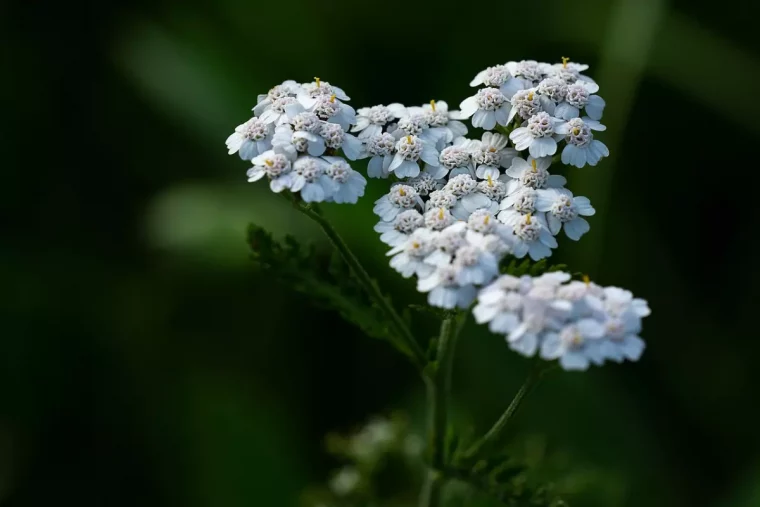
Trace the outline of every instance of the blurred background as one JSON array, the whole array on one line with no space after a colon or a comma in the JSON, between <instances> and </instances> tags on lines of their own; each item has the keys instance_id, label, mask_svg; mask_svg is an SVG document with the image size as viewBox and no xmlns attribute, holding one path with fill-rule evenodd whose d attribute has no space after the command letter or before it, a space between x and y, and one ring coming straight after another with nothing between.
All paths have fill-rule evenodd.
<instances>
[{"instance_id":1,"label":"blurred background","mask_svg":"<svg viewBox=\"0 0 760 507\"><path fill-rule=\"evenodd\" d=\"M324 481L336 464L324 451L324 434L352 429L374 415L402 408L419 427L424 391L413 370L386 344L370 339L251 265L244 236L249 221L329 250L318 228L271 194L265 184L246 184L244 162L225 153L224 138L249 117L257 95L286 79L309 81L316 75L347 90L355 107L400 101L412 105L443 99L454 105L472 93L467 82L485 66L523 58L557 62L562 55L589 64L607 102L603 139L613 155L595 168L566 170L570 189L590 197L598 211L590 232L577 245L565 240L552 259L588 273L601 284L623 286L649 301L654 313L645 322L646 353L640 363L597 368L583 374L553 373L529 400L515 424L527 441L536 441L581 483L567 499L575 506L754 507L760 505L760 436L757 431L758 331L753 310L759 282L753 234L757 232L756 190L749 178L760 139L760 50L750 4L655 0L498 2L487 4L433 2L364 4L347 0L270 2L179 0L72 2L5 0L0 3L3 189L3 227L0 271L0 505L169 506L197 507L296 506L303 487ZM497 337L470 324L463 335L454 378L458 422L484 431L505 407L529 366ZM412 284L392 272L374 231L372 205L388 184L374 179L357 207L326 205L325 211L399 305L424 301ZM423 340L436 330L422 317L414 329Z\"/></svg>"}]
</instances>

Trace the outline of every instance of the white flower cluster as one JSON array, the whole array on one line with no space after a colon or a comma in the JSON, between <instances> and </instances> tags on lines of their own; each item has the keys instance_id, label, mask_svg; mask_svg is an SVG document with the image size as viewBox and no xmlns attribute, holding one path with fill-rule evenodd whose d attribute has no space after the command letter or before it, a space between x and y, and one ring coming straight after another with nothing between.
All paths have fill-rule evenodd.
<instances>
[{"instance_id":1,"label":"white flower cluster","mask_svg":"<svg viewBox=\"0 0 760 507\"><path fill-rule=\"evenodd\" d=\"M293 81L286 81L272 88L267 94L258 96L258 103L253 109L254 117L236 128L234 133L227 138L226 144L230 154L238 153L241 159L252 161L253 167L247 171L249 183L268 177L272 192L287 190L299 193L304 202L318 202L355 203L364 194L366 179L359 173L353 170L345 159L337 154L339 149L350 161L364 157L364 144L347 131L358 121L355 110L345 102L350 99L341 88L315 78L315 82L299 84Z\"/></svg>"},{"instance_id":2,"label":"white flower cluster","mask_svg":"<svg viewBox=\"0 0 760 507\"><path fill-rule=\"evenodd\" d=\"M545 360L558 359L561 367L567 370L586 370L591 364L600 365L609 360L617 362L638 360L646 346L639 336L642 318L651 314L646 301L634 297L629 291L615 287L601 287L589 281L570 281L570 274L554 271L537 277L502 275L479 292L473 314L478 323L487 323L492 332L505 335L510 348L526 356L534 356L537 352Z\"/></svg>"},{"instance_id":3,"label":"white flower cluster","mask_svg":"<svg viewBox=\"0 0 760 507\"><path fill-rule=\"evenodd\" d=\"M565 142L562 159L575 165L596 164L607 151L602 142L594 140L590 130L604 130L599 121L605 103L595 94L599 87L581 72L588 67L564 61L555 65L526 61L490 67L479 73L470 85L487 87L461 103L462 111L450 111L445 101L433 101L421 107L406 107L400 104L359 109L355 129L369 159L368 176L383 178L393 175L403 182L393 184L388 194L377 201L374 211L382 219L374 228L391 248L391 265L405 277L418 276L418 289L429 293L429 303L443 308L466 307L472 302L478 286L489 283L498 273L498 263L507 253L519 258L527 256L536 261L550 256L558 244L555 237L563 230L570 240L577 240L590 229L584 217L596 213L588 198L573 195L565 186L566 178L548 172L560 142ZM480 139L466 139L467 127L457 119L471 118L474 126L489 130L499 125L498 132L484 132Z\"/></svg>"},{"instance_id":4,"label":"white flower cluster","mask_svg":"<svg viewBox=\"0 0 760 507\"><path fill-rule=\"evenodd\" d=\"M558 150L558 144L565 142L560 158L564 164L580 167L597 164L599 160L609 154L607 147L600 141L594 139L593 130L601 131L606 129L600 122L605 105L604 100L597 94L599 87L592 79L582 74L589 66L570 62L564 57L562 63L552 64L530 61L512 62L487 68L472 79L471 86L484 86L474 95L461 102L458 118L472 118L472 125L489 131L499 126L506 128L514 122L515 126L510 132L510 138L518 151L528 150L531 157L538 158L554 155Z\"/></svg>"}]
</instances>

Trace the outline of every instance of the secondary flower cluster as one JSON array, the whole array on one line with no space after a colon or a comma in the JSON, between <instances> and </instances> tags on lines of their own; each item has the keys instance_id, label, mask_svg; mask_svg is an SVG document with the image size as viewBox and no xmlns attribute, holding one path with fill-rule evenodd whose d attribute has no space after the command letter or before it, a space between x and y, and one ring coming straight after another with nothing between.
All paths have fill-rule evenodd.
<instances>
[{"instance_id":1,"label":"secondary flower cluster","mask_svg":"<svg viewBox=\"0 0 760 507\"><path fill-rule=\"evenodd\" d=\"M487 323L492 332L505 335L510 348L528 357L539 353L543 359L552 360L557 359L565 370L586 370L591 364L600 365L609 360L617 362L638 360L646 346L639 336L642 318L651 314L645 300L634 298L630 291L614 287L601 287L588 280L570 282L570 274L555 271L538 277L502 275L478 293L478 304L472 310L477 323Z\"/></svg>"},{"instance_id":2,"label":"secondary flower cluster","mask_svg":"<svg viewBox=\"0 0 760 507\"><path fill-rule=\"evenodd\" d=\"M290 80L271 88L267 94L258 96L258 103L253 109L254 116L239 127L225 140L230 154L238 153L241 159L252 161L253 167L247 171L249 183L267 177L272 191L279 192L286 190L299 193L304 202L318 202L355 203L364 194L366 179L359 173L353 170L345 159L337 154L339 149L351 161L363 156L363 144L347 131L357 122L356 111L344 102L350 99L341 88L315 78L315 82L300 84Z\"/></svg>"}]
</instances>

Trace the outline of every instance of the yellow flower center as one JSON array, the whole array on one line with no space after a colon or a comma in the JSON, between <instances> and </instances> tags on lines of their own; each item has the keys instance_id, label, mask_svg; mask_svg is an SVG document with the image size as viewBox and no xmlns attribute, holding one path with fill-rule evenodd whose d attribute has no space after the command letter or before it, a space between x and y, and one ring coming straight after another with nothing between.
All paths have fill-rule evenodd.
<instances>
[{"instance_id":1,"label":"yellow flower center","mask_svg":"<svg viewBox=\"0 0 760 507\"><path fill-rule=\"evenodd\" d=\"M495 147L490 147L488 151L492 153L496 152L497 151Z\"/></svg>"},{"instance_id":2,"label":"yellow flower center","mask_svg":"<svg viewBox=\"0 0 760 507\"><path fill-rule=\"evenodd\" d=\"M564 57L561 57L563 68L567 68L567 63L569 62L570 58L566 57L562 56Z\"/></svg>"},{"instance_id":3,"label":"yellow flower center","mask_svg":"<svg viewBox=\"0 0 760 507\"><path fill-rule=\"evenodd\" d=\"M537 171L537 164L535 159L531 160L532 172L536 173Z\"/></svg>"},{"instance_id":4,"label":"yellow flower center","mask_svg":"<svg viewBox=\"0 0 760 507\"><path fill-rule=\"evenodd\" d=\"M586 274L584 274L583 277L583 281L587 286L590 285L590 279L588 275Z\"/></svg>"},{"instance_id":5,"label":"yellow flower center","mask_svg":"<svg viewBox=\"0 0 760 507\"><path fill-rule=\"evenodd\" d=\"M436 111L436 105L435 100L431 100L430 103L431 107L433 111Z\"/></svg>"},{"instance_id":6,"label":"yellow flower center","mask_svg":"<svg viewBox=\"0 0 760 507\"><path fill-rule=\"evenodd\" d=\"M493 186L493 181L491 176L490 173L487 177L488 186L491 187Z\"/></svg>"},{"instance_id":7,"label":"yellow flower center","mask_svg":"<svg viewBox=\"0 0 760 507\"><path fill-rule=\"evenodd\" d=\"M528 213L526 216L526 224L529 225L531 224L531 213Z\"/></svg>"},{"instance_id":8,"label":"yellow flower center","mask_svg":"<svg viewBox=\"0 0 760 507\"><path fill-rule=\"evenodd\" d=\"M419 249L421 245L417 242L413 242L412 245L414 249Z\"/></svg>"},{"instance_id":9,"label":"yellow flower center","mask_svg":"<svg viewBox=\"0 0 760 507\"><path fill-rule=\"evenodd\" d=\"M574 135L578 136L580 133L580 128L577 127L573 129L573 135Z\"/></svg>"},{"instance_id":10,"label":"yellow flower center","mask_svg":"<svg viewBox=\"0 0 760 507\"><path fill-rule=\"evenodd\" d=\"M320 88L321 84L321 81L319 77L314 77L316 84L317 88Z\"/></svg>"},{"instance_id":11,"label":"yellow flower center","mask_svg":"<svg viewBox=\"0 0 760 507\"><path fill-rule=\"evenodd\" d=\"M488 225L490 221L490 215L486 215L483 221L484 225Z\"/></svg>"},{"instance_id":12,"label":"yellow flower center","mask_svg":"<svg viewBox=\"0 0 760 507\"><path fill-rule=\"evenodd\" d=\"M411 144L412 143L412 139L411 135L407 135L409 136L406 136L407 144Z\"/></svg>"},{"instance_id":13,"label":"yellow flower center","mask_svg":"<svg viewBox=\"0 0 760 507\"><path fill-rule=\"evenodd\" d=\"M267 166L271 167L275 164L274 163L271 159L265 159L265 161L264 161Z\"/></svg>"},{"instance_id":14,"label":"yellow flower center","mask_svg":"<svg viewBox=\"0 0 760 507\"><path fill-rule=\"evenodd\" d=\"M402 197L407 195L407 193L403 187L399 188L399 195L402 196Z\"/></svg>"},{"instance_id":15,"label":"yellow flower center","mask_svg":"<svg viewBox=\"0 0 760 507\"><path fill-rule=\"evenodd\" d=\"M330 102L333 103L335 102L336 96L337 95L333 94L330 97Z\"/></svg>"},{"instance_id":16,"label":"yellow flower center","mask_svg":"<svg viewBox=\"0 0 760 507\"><path fill-rule=\"evenodd\" d=\"M529 101L532 101L534 98L534 92L532 91L530 91L527 98L528 98Z\"/></svg>"},{"instance_id":17,"label":"yellow flower center","mask_svg":"<svg viewBox=\"0 0 760 507\"><path fill-rule=\"evenodd\" d=\"M444 208L439 208L439 211L438 216L439 220L443 220L444 218Z\"/></svg>"}]
</instances>

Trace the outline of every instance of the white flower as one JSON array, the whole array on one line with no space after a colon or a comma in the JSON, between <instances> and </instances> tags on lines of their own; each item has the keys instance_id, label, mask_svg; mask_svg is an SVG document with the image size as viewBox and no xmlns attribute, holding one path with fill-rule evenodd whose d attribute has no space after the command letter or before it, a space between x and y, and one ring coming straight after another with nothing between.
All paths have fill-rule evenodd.
<instances>
[{"instance_id":1,"label":"white flower","mask_svg":"<svg viewBox=\"0 0 760 507\"><path fill-rule=\"evenodd\" d=\"M254 182L266 176L270 179L270 187L273 192L280 192L286 188L290 188L292 181L292 176L291 171L292 167L290 158L287 154L277 153L273 150L269 150L252 159L253 167L247 171L248 182Z\"/></svg>"},{"instance_id":2,"label":"white flower","mask_svg":"<svg viewBox=\"0 0 760 507\"><path fill-rule=\"evenodd\" d=\"M272 146L276 149L282 151L288 151L295 155L299 153L307 153L313 156L321 156L325 151L326 147L323 138L311 132L303 130L294 132L292 126L288 124L283 124L275 128L275 133L272 139Z\"/></svg>"},{"instance_id":3,"label":"white flower","mask_svg":"<svg viewBox=\"0 0 760 507\"><path fill-rule=\"evenodd\" d=\"M340 125L344 131L348 131L351 125L356 124L356 112L351 106L342 102L333 94L329 96L325 95L318 96L313 106L308 110L315 114L321 119L331 123L335 123Z\"/></svg>"},{"instance_id":4,"label":"white flower","mask_svg":"<svg viewBox=\"0 0 760 507\"><path fill-rule=\"evenodd\" d=\"M492 178L488 175L485 180L478 182L476 189L476 191L486 196L497 205L507 194L507 185L504 181L508 178L504 175L502 175L497 179Z\"/></svg>"},{"instance_id":5,"label":"white flower","mask_svg":"<svg viewBox=\"0 0 760 507\"><path fill-rule=\"evenodd\" d=\"M589 77L580 73L588 69L588 65L571 62L566 58L562 57L563 63L558 63L551 66L550 75L555 77L561 79L568 84L574 83L580 80L585 82L590 92L595 93L598 89L598 85Z\"/></svg>"},{"instance_id":6,"label":"white flower","mask_svg":"<svg viewBox=\"0 0 760 507\"><path fill-rule=\"evenodd\" d=\"M321 130L323 122L317 115L311 112L305 111L294 116L290 119L290 123L295 131L304 131L316 134L318 134Z\"/></svg>"},{"instance_id":7,"label":"white flower","mask_svg":"<svg viewBox=\"0 0 760 507\"><path fill-rule=\"evenodd\" d=\"M420 173L419 160L433 166L438 165L438 153L433 146L414 135L408 135L401 138L396 145L396 153L389 167L389 171L394 173L399 177L415 177Z\"/></svg>"},{"instance_id":8,"label":"white flower","mask_svg":"<svg viewBox=\"0 0 760 507\"><path fill-rule=\"evenodd\" d=\"M328 163L322 159L309 156L301 156L293 164L293 170L291 174L292 183L289 188L293 192L300 192L301 198L306 202L321 202L327 200L333 195L336 186L334 181L324 173Z\"/></svg>"},{"instance_id":9,"label":"white flower","mask_svg":"<svg viewBox=\"0 0 760 507\"><path fill-rule=\"evenodd\" d=\"M604 323L605 335L606 340L601 345L601 353L605 359L610 359L619 363L625 360L638 361L643 353L645 346L645 342L637 335L641 330L641 318L632 312L627 312L619 317L608 316Z\"/></svg>"},{"instance_id":10,"label":"white flower","mask_svg":"<svg viewBox=\"0 0 760 507\"><path fill-rule=\"evenodd\" d=\"M621 362L625 359L637 361L643 352L645 344L638 336L641 326L641 318L647 316L651 313L646 301L634 297L630 291L615 287L605 287L602 296L590 295L585 298L585 302L590 306L596 317L603 322L606 341L600 346L603 356L617 362Z\"/></svg>"},{"instance_id":11,"label":"white flower","mask_svg":"<svg viewBox=\"0 0 760 507\"><path fill-rule=\"evenodd\" d=\"M498 261L492 253L474 245L467 244L457 249L454 256L453 265L459 269L458 278L458 282L462 285L474 284L479 285L487 283L498 274Z\"/></svg>"},{"instance_id":12,"label":"white flower","mask_svg":"<svg viewBox=\"0 0 760 507\"><path fill-rule=\"evenodd\" d=\"M456 251L467 243L465 236L466 230L466 224L463 222L457 222L442 230L435 237L433 242L435 249L425 258L425 262L431 265L439 267L450 265Z\"/></svg>"},{"instance_id":13,"label":"white flower","mask_svg":"<svg viewBox=\"0 0 760 507\"><path fill-rule=\"evenodd\" d=\"M432 208L425 212L424 219L425 226L433 230L439 231L453 224L456 220L448 209L444 207Z\"/></svg>"},{"instance_id":14,"label":"white flower","mask_svg":"<svg viewBox=\"0 0 760 507\"><path fill-rule=\"evenodd\" d=\"M320 97L330 97L334 95L337 100L344 101L351 100L342 89L327 82L315 77L315 81L308 83L302 83L296 93L299 102L307 109L311 109Z\"/></svg>"},{"instance_id":15,"label":"white flower","mask_svg":"<svg viewBox=\"0 0 760 507\"><path fill-rule=\"evenodd\" d=\"M526 87L526 81L522 79L517 79L513 77L509 69L506 65L496 65L485 69L477 74L474 79L470 82L470 86L477 86L484 85L488 87L497 87L505 97L509 99L518 91ZM527 83L528 88L531 83Z\"/></svg>"},{"instance_id":16,"label":"white flower","mask_svg":"<svg viewBox=\"0 0 760 507\"><path fill-rule=\"evenodd\" d=\"M367 181L361 174L353 170L346 160L340 157L326 156L322 158L329 164L325 169L325 174L334 181L333 192L328 200L338 203L346 203L355 204L364 194Z\"/></svg>"},{"instance_id":17,"label":"white flower","mask_svg":"<svg viewBox=\"0 0 760 507\"><path fill-rule=\"evenodd\" d=\"M593 319L580 319L579 321L568 324L557 332L551 331L546 333L541 349L541 357L548 360L557 359L564 370L586 370L591 363L600 364L604 361L601 346L605 328L597 321Z\"/></svg>"},{"instance_id":18,"label":"white flower","mask_svg":"<svg viewBox=\"0 0 760 507\"><path fill-rule=\"evenodd\" d=\"M429 276L435 269L433 266L424 262L425 257L435 249L433 241L437 233L425 228L419 228L412 232L406 242L391 249L386 255L393 256L389 264L406 279L416 274L420 279Z\"/></svg>"},{"instance_id":19,"label":"white flower","mask_svg":"<svg viewBox=\"0 0 760 507\"><path fill-rule=\"evenodd\" d=\"M593 313L592 307L586 301L586 296L592 296L598 298L602 298L604 294L603 288L589 280L586 276L584 281L572 281L557 288L556 296L560 300L568 301L572 306L572 311L571 318L591 317Z\"/></svg>"},{"instance_id":20,"label":"white flower","mask_svg":"<svg viewBox=\"0 0 760 507\"><path fill-rule=\"evenodd\" d=\"M541 104L540 95L535 88L530 88L518 91L511 97L510 102L511 107L508 114L507 123L511 122L516 115L526 120L541 111Z\"/></svg>"},{"instance_id":21,"label":"white flower","mask_svg":"<svg viewBox=\"0 0 760 507\"><path fill-rule=\"evenodd\" d=\"M432 192L441 189L445 182L441 179L435 179L430 173L422 172L417 176L406 181L408 184L417 190L418 194L422 196L427 196Z\"/></svg>"},{"instance_id":22,"label":"white flower","mask_svg":"<svg viewBox=\"0 0 760 507\"><path fill-rule=\"evenodd\" d=\"M414 188L410 186L401 184L397 184L392 187L390 192L376 201L373 211L376 215L380 216L382 220L388 222L395 219L398 214L405 210L410 209L422 208L423 202Z\"/></svg>"},{"instance_id":23,"label":"white flower","mask_svg":"<svg viewBox=\"0 0 760 507\"><path fill-rule=\"evenodd\" d=\"M375 225L374 231L381 233L380 240L384 243L390 246L397 246L405 242L413 231L424 226L424 220L420 212L414 209L408 209L400 213L390 222L386 222L382 221Z\"/></svg>"},{"instance_id":24,"label":"white flower","mask_svg":"<svg viewBox=\"0 0 760 507\"><path fill-rule=\"evenodd\" d=\"M510 105L509 101L498 88L489 87L478 90L476 94L464 100L460 105L461 114L457 117L464 118L468 118L472 116L472 125L486 130L492 130L497 124L505 126L509 122L508 117L509 117Z\"/></svg>"},{"instance_id":25,"label":"white flower","mask_svg":"<svg viewBox=\"0 0 760 507\"><path fill-rule=\"evenodd\" d=\"M536 210L536 202L538 195L536 190L528 186L521 186L505 198L500 203L500 210L503 211L499 214L499 218L501 221L502 213L505 218L509 216L508 212L505 214L502 212L506 211L513 210L521 214L535 214Z\"/></svg>"},{"instance_id":26,"label":"white flower","mask_svg":"<svg viewBox=\"0 0 760 507\"><path fill-rule=\"evenodd\" d=\"M486 210L492 213L498 213L498 203L491 200L488 195L476 190L459 198L452 209L452 213L454 217L460 220L467 220L473 212L480 210Z\"/></svg>"},{"instance_id":27,"label":"white flower","mask_svg":"<svg viewBox=\"0 0 760 507\"><path fill-rule=\"evenodd\" d=\"M555 103L559 103L564 101L567 95L568 87L567 83L559 77L548 77L540 82L536 90L540 96L546 97Z\"/></svg>"},{"instance_id":28,"label":"white flower","mask_svg":"<svg viewBox=\"0 0 760 507\"><path fill-rule=\"evenodd\" d=\"M609 150L601 141L595 140L591 130L603 131L607 128L598 122L587 117L583 118L572 118L566 123L557 127L555 131L559 134L564 134L567 144L563 150L561 158L563 163L581 168L587 163L593 167L604 157L609 156Z\"/></svg>"},{"instance_id":29,"label":"white flower","mask_svg":"<svg viewBox=\"0 0 760 507\"><path fill-rule=\"evenodd\" d=\"M568 189L541 189L536 191L537 195L535 207L538 212L546 212L547 221L550 232L554 235L558 234L563 225L565 233L569 239L576 241L591 228L588 223L582 216L591 216L596 212L586 197L574 197Z\"/></svg>"},{"instance_id":30,"label":"white flower","mask_svg":"<svg viewBox=\"0 0 760 507\"><path fill-rule=\"evenodd\" d=\"M514 183L507 189L510 195L521 187L528 187L536 189L561 187L566 183L566 179L560 175L551 175L547 170L551 163L551 157L534 158L531 155L527 160L517 157L512 160L512 163L506 172L506 175L514 179Z\"/></svg>"},{"instance_id":31,"label":"white flower","mask_svg":"<svg viewBox=\"0 0 760 507\"><path fill-rule=\"evenodd\" d=\"M286 95L274 100L269 107L260 114L260 119L266 123L272 123L276 125L280 125L289 121L291 116L292 117L303 111L303 107L298 102L295 97Z\"/></svg>"},{"instance_id":32,"label":"white flower","mask_svg":"<svg viewBox=\"0 0 760 507\"><path fill-rule=\"evenodd\" d=\"M370 178L387 178L390 173L389 168L393 160L393 154L395 150L396 140L390 133L383 133L382 134L366 138L365 139L367 154L372 157L369 161L367 171Z\"/></svg>"},{"instance_id":33,"label":"white flower","mask_svg":"<svg viewBox=\"0 0 760 507\"><path fill-rule=\"evenodd\" d=\"M375 136L380 136L383 132L383 128L388 124L406 115L405 107L401 104L396 103L386 106L380 105L369 107L361 108L356 111L356 124L351 131L361 133L357 136L361 139L366 139Z\"/></svg>"},{"instance_id":34,"label":"white flower","mask_svg":"<svg viewBox=\"0 0 760 507\"><path fill-rule=\"evenodd\" d=\"M262 94L258 95L257 105L253 109L255 115L260 116L265 111L271 107L274 102L278 99L289 96L296 96L301 90L300 85L294 81L291 80L285 81L282 84L274 86L267 94Z\"/></svg>"},{"instance_id":35,"label":"white flower","mask_svg":"<svg viewBox=\"0 0 760 507\"><path fill-rule=\"evenodd\" d=\"M511 349L527 357L533 357L538 350L540 339L543 333L555 325L555 321L549 313L546 303L525 297L522 302L522 313L520 323L509 331L507 337L507 343Z\"/></svg>"},{"instance_id":36,"label":"white flower","mask_svg":"<svg viewBox=\"0 0 760 507\"><path fill-rule=\"evenodd\" d=\"M523 304L524 296L515 290L503 290L498 286L506 281L515 282L515 288L519 287L519 279L508 275L502 275L498 280L479 292L478 303L473 309L473 316L478 324L488 323L492 332L506 335L518 327L521 321L520 314Z\"/></svg>"},{"instance_id":37,"label":"white flower","mask_svg":"<svg viewBox=\"0 0 760 507\"><path fill-rule=\"evenodd\" d=\"M443 129L445 135L441 140L445 143L451 143L457 138L466 135L468 130L465 124L458 120L459 116L459 111L449 111L447 102L431 100L429 104L422 105L421 113L431 128L438 128Z\"/></svg>"},{"instance_id":38,"label":"white flower","mask_svg":"<svg viewBox=\"0 0 760 507\"><path fill-rule=\"evenodd\" d=\"M457 201L457 196L450 189L446 189L444 185L445 188L434 191L429 194L429 198L425 205L429 208L441 208L441 207L449 209L455 205Z\"/></svg>"},{"instance_id":39,"label":"white flower","mask_svg":"<svg viewBox=\"0 0 760 507\"><path fill-rule=\"evenodd\" d=\"M531 156L537 158L555 155L557 148L557 142L554 138L555 130L563 125L564 121L558 119L551 116L545 112L539 112L527 120L522 127L517 128L510 133L510 139L515 143L515 147L518 151L522 151L528 148Z\"/></svg>"},{"instance_id":40,"label":"white flower","mask_svg":"<svg viewBox=\"0 0 760 507\"><path fill-rule=\"evenodd\" d=\"M496 180L500 175L500 167L509 167L513 158L517 157L517 151L512 148L507 148L508 140L506 136L497 133L485 132L482 137L481 141L474 140L469 143L469 148L471 152L473 161L476 167L476 177L483 179L490 177Z\"/></svg>"},{"instance_id":41,"label":"white flower","mask_svg":"<svg viewBox=\"0 0 760 507\"><path fill-rule=\"evenodd\" d=\"M550 69L550 65L532 60L523 60L519 62L508 62L506 66L514 77L520 77L531 82L537 82L543 79Z\"/></svg>"},{"instance_id":42,"label":"white flower","mask_svg":"<svg viewBox=\"0 0 760 507\"><path fill-rule=\"evenodd\" d=\"M507 225L512 226L514 234L512 247L514 257L521 258L528 254L535 262L552 254L551 249L558 246L556 240L549 230L545 218L541 215L522 215L515 211L508 210L500 213L499 219Z\"/></svg>"},{"instance_id":43,"label":"white flower","mask_svg":"<svg viewBox=\"0 0 760 507\"><path fill-rule=\"evenodd\" d=\"M400 119L392 132L396 139L401 139L402 137L410 135L415 136L435 147L440 146L444 146L447 135L447 131L440 127L431 127L429 123L429 119L422 108L407 108L407 115Z\"/></svg>"},{"instance_id":44,"label":"white flower","mask_svg":"<svg viewBox=\"0 0 760 507\"><path fill-rule=\"evenodd\" d=\"M474 175L471 156L466 143L462 142L444 148L439 155L439 165L435 166L426 165L424 171L430 174L433 178L438 179L444 178L451 171L452 176L465 173Z\"/></svg>"},{"instance_id":45,"label":"white flower","mask_svg":"<svg viewBox=\"0 0 760 507\"><path fill-rule=\"evenodd\" d=\"M354 136L345 132L345 129L336 123L323 123L320 131L320 135L323 139L327 148L336 149L341 148L346 157L350 160L356 160L366 155L362 142Z\"/></svg>"},{"instance_id":46,"label":"white flower","mask_svg":"<svg viewBox=\"0 0 760 507\"><path fill-rule=\"evenodd\" d=\"M462 268L456 265L443 265L434 270L429 276L418 279L417 289L421 292L428 292L428 303L432 306L448 309L460 308L464 309L468 307L476 297L477 291L473 285L460 285L459 281Z\"/></svg>"},{"instance_id":47,"label":"white flower","mask_svg":"<svg viewBox=\"0 0 760 507\"><path fill-rule=\"evenodd\" d=\"M273 130L270 125L258 118L254 117L235 128L235 132L228 137L225 141L230 155L237 152L242 160L250 160L271 148L271 141L270 136Z\"/></svg>"},{"instance_id":48,"label":"white flower","mask_svg":"<svg viewBox=\"0 0 760 507\"><path fill-rule=\"evenodd\" d=\"M590 83L582 81L578 81L568 86L565 101L557 105L553 115L566 120L580 116L580 110L584 109L589 118L595 120L600 120L602 116L605 105L605 101L598 95L592 95L593 91L599 90L595 83Z\"/></svg>"}]
</instances>

